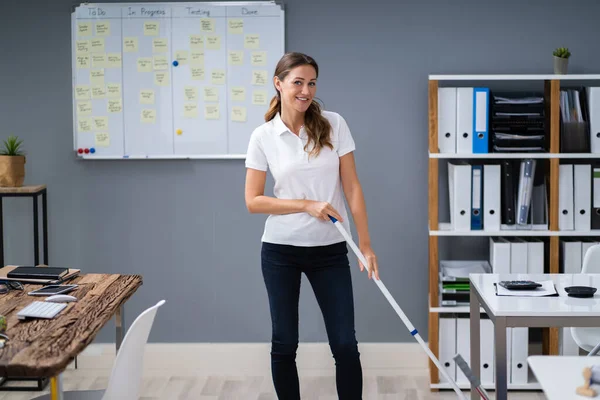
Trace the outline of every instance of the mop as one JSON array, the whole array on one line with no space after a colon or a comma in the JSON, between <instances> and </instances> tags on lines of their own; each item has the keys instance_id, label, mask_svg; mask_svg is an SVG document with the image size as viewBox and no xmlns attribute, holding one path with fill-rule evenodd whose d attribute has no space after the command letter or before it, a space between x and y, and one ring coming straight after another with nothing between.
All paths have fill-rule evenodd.
<instances>
[{"instance_id":1,"label":"mop","mask_svg":"<svg viewBox=\"0 0 600 400\"><path fill-rule=\"evenodd\" d=\"M420 336L418 332L411 323L387 289L381 280L373 279L390 304L404 323L413 337L418 341L430 358L435 364L440 372L441 372L448 382L450 382L459 399L466 400L466 398L454 380L450 378L450 377L446 371L441 365L439 361L431 351ZM362 253L356 245L340 222L339 223L335 217L328 216L343 236L363 265L368 269L368 262ZM486 397L478 390L481 396L485 399Z\"/></svg>"}]
</instances>

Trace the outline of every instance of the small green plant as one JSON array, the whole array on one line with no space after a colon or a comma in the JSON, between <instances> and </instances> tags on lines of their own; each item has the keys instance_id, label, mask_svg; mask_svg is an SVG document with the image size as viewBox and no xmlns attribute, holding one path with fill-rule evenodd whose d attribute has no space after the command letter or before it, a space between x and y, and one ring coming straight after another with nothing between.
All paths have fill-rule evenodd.
<instances>
[{"instance_id":1,"label":"small green plant","mask_svg":"<svg viewBox=\"0 0 600 400\"><path fill-rule=\"evenodd\" d=\"M15 156L21 156L25 155L24 151L21 148L23 141L16 136L11 135L7 139L3 141L2 146L0 149L0 155Z\"/></svg>"},{"instance_id":2,"label":"small green plant","mask_svg":"<svg viewBox=\"0 0 600 400\"><path fill-rule=\"evenodd\" d=\"M563 47L559 47L554 50L553 55L557 57L568 59L569 58L571 54L568 48Z\"/></svg>"}]
</instances>

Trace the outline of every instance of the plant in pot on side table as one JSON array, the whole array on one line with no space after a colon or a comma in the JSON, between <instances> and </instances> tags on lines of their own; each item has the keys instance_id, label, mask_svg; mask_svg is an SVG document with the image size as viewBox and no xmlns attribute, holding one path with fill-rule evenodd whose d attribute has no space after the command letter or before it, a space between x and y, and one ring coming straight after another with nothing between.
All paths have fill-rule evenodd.
<instances>
[{"instance_id":1,"label":"plant in pot on side table","mask_svg":"<svg viewBox=\"0 0 600 400\"><path fill-rule=\"evenodd\" d=\"M25 154L21 147L23 141L15 136L11 135L7 139L3 141L0 147L0 187L21 187L23 184L25 176Z\"/></svg>"},{"instance_id":2,"label":"plant in pot on side table","mask_svg":"<svg viewBox=\"0 0 600 400\"><path fill-rule=\"evenodd\" d=\"M569 48L561 47L554 50L553 54L554 62L554 74L567 74L568 64L568 60L571 54L568 49Z\"/></svg>"}]
</instances>

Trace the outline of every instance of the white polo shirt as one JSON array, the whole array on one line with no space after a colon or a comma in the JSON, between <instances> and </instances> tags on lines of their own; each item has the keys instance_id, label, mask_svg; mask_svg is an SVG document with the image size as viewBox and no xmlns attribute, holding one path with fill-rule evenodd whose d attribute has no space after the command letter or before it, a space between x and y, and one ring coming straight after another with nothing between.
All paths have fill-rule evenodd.
<instances>
[{"instance_id":1,"label":"white polo shirt","mask_svg":"<svg viewBox=\"0 0 600 400\"><path fill-rule=\"evenodd\" d=\"M245 163L246 167L263 171L270 170L275 182L273 193L279 199L304 199L328 202L343 216L343 225L347 232L351 235L339 169L339 158L355 149L355 144L346 121L338 113L322 110L322 115L328 119L332 127L331 143L335 149L324 146L317 158L313 155L309 158L310 148L305 151L304 147L309 139L303 127L298 136L289 131L278 113L271 121L263 124L254 130L250 138ZM343 237L331 221L321 220L305 212L268 216L261 241L277 244L301 246L319 246L328 245L344 241Z\"/></svg>"}]
</instances>

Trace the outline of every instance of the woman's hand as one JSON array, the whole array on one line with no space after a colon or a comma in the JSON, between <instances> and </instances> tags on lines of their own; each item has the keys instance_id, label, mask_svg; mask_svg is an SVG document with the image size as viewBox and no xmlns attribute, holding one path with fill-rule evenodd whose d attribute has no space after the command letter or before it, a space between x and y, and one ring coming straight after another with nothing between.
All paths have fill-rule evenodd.
<instances>
[{"instance_id":1,"label":"woman's hand","mask_svg":"<svg viewBox=\"0 0 600 400\"><path fill-rule=\"evenodd\" d=\"M380 280L379 276L378 269L377 257L372 249L370 244L365 244L360 246L359 244L360 250L366 259L368 263L368 278L371 279L374 271L377 280ZM360 260L359 261L360 270L361 272L364 270L364 266Z\"/></svg>"},{"instance_id":2,"label":"woman's hand","mask_svg":"<svg viewBox=\"0 0 600 400\"><path fill-rule=\"evenodd\" d=\"M330 222L329 215L330 215L338 220L338 221L343 222L342 218L338 212L329 203L310 200L305 200L306 202L305 211L312 216Z\"/></svg>"}]
</instances>

